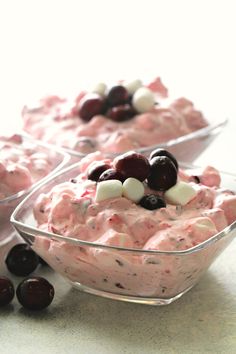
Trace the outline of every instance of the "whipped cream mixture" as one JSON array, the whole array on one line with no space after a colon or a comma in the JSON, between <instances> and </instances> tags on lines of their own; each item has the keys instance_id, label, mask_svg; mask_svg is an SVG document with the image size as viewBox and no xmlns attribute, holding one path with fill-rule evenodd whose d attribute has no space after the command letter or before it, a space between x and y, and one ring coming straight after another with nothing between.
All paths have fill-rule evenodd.
<instances>
[{"instance_id":1,"label":"whipped cream mixture","mask_svg":"<svg viewBox=\"0 0 236 354\"><path fill-rule=\"evenodd\" d=\"M207 126L208 124L200 111L196 109L191 101L185 98L179 98L171 101L168 97L168 91L159 78L158 78L145 86L149 91L149 93L155 97L155 103L150 106L150 98L144 91L136 99L133 104L141 111L135 113L130 119L117 121L117 110L113 110L110 115L111 119L107 118L107 114L96 114L89 120L85 121L80 117L79 108L81 102L86 94L86 92L81 92L75 100L71 102L56 96L49 96L39 102L39 107L34 109L25 107L23 111L24 129L29 133L36 138L81 152L86 154L97 150L108 153L118 153L134 149L151 146L171 140L195 131ZM96 92L100 92L101 89L100 85ZM125 107L121 105L121 111Z\"/></svg>"},{"instance_id":2,"label":"whipped cream mixture","mask_svg":"<svg viewBox=\"0 0 236 354\"><path fill-rule=\"evenodd\" d=\"M41 148L33 142L23 138L19 135L14 135L11 137L0 137L0 200L4 199L19 192L27 189L36 182L48 174L54 166L51 157Z\"/></svg>"}]
</instances>

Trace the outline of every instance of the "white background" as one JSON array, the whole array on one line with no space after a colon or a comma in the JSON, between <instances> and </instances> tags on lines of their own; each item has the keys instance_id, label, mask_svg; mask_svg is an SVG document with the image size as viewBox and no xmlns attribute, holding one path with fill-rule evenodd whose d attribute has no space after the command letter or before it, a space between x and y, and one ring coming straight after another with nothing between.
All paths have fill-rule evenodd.
<instances>
[{"instance_id":1,"label":"white background","mask_svg":"<svg viewBox=\"0 0 236 354\"><path fill-rule=\"evenodd\" d=\"M172 93L178 93L194 100L201 109L209 111L218 119L226 117L230 117L230 123L222 136L218 138L201 158L201 162L210 161L221 168L236 172L232 162L224 156L230 149L235 150L234 133L236 129L235 87L236 77L235 65L236 61L235 44L236 25L235 16L235 1L225 0L172 1L106 0L93 1L33 0L0 0L0 7L0 122L1 132L9 129L14 130L21 125L20 112L24 102L31 102L48 93L73 93L89 84L98 80L112 80L137 77L147 79L160 75Z\"/></svg>"}]
</instances>

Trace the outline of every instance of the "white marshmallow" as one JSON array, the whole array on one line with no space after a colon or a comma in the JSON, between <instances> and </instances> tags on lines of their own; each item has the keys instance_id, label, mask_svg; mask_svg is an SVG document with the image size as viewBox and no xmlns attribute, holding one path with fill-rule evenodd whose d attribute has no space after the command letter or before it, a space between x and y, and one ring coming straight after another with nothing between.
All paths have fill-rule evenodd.
<instances>
[{"instance_id":1,"label":"white marshmallow","mask_svg":"<svg viewBox=\"0 0 236 354\"><path fill-rule=\"evenodd\" d=\"M139 113L143 113L148 111L154 107L155 103L155 97L153 92L149 89L145 87L141 87L135 92L132 101L133 106Z\"/></svg>"},{"instance_id":2,"label":"white marshmallow","mask_svg":"<svg viewBox=\"0 0 236 354\"><path fill-rule=\"evenodd\" d=\"M105 95L105 94L107 87L105 83L101 82L100 82L96 84L91 91L92 93L96 93L101 96L104 97Z\"/></svg>"},{"instance_id":3,"label":"white marshmallow","mask_svg":"<svg viewBox=\"0 0 236 354\"><path fill-rule=\"evenodd\" d=\"M138 79L136 79L136 80L124 82L123 86L126 88L129 93L129 94L133 95L139 88L143 86L142 81Z\"/></svg>"},{"instance_id":4,"label":"white marshmallow","mask_svg":"<svg viewBox=\"0 0 236 354\"><path fill-rule=\"evenodd\" d=\"M172 204L185 206L183 205L185 205L192 199L197 195L197 191L189 184L185 182L181 181L179 181L172 187L165 192L165 197L168 202Z\"/></svg>"},{"instance_id":5,"label":"white marshmallow","mask_svg":"<svg viewBox=\"0 0 236 354\"><path fill-rule=\"evenodd\" d=\"M139 202L140 200L144 195L144 191L145 191L143 183L141 182L137 179L131 177L127 179L126 179L123 184L123 195L127 198L134 202Z\"/></svg>"},{"instance_id":6,"label":"white marshmallow","mask_svg":"<svg viewBox=\"0 0 236 354\"><path fill-rule=\"evenodd\" d=\"M98 202L108 199L112 198L121 197L123 189L122 188L122 182L118 180L106 180L108 181L103 181L98 183L96 192L95 201Z\"/></svg>"}]
</instances>

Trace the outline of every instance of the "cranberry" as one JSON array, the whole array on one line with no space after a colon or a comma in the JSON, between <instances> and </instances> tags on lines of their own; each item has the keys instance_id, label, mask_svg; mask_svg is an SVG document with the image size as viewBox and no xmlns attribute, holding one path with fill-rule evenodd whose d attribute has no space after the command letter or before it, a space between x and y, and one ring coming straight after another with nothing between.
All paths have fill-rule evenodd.
<instances>
[{"instance_id":1,"label":"cranberry","mask_svg":"<svg viewBox=\"0 0 236 354\"><path fill-rule=\"evenodd\" d=\"M106 163L102 162L97 162L93 164L88 170L87 176L89 180L92 180L97 182L99 178L102 173L110 168L110 165Z\"/></svg>"},{"instance_id":2,"label":"cranberry","mask_svg":"<svg viewBox=\"0 0 236 354\"><path fill-rule=\"evenodd\" d=\"M166 204L164 200L160 197L154 194L148 194L150 195L146 195L140 200L139 204L144 208L149 210L153 210L161 208L166 207Z\"/></svg>"},{"instance_id":3,"label":"cranberry","mask_svg":"<svg viewBox=\"0 0 236 354\"><path fill-rule=\"evenodd\" d=\"M165 191L177 183L177 170L174 164L171 159L165 156L158 156L153 158L150 162L151 168L151 172L149 177L148 178L148 186L152 189L161 191Z\"/></svg>"},{"instance_id":4,"label":"cranberry","mask_svg":"<svg viewBox=\"0 0 236 354\"><path fill-rule=\"evenodd\" d=\"M24 243L22 244L18 244L13 247L8 254L5 262L7 267L9 271L15 275L20 276L24 276L28 275L34 271L37 267L39 263L39 258L35 252L31 249L29 245L28 245Z\"/></svg>"},{"instance_id":5,"label":"cranberry","mask_svg":"<svg viewBox=\"0 0 236 354\"><path fill-rule=\"evenodd\" d=\"M149 158L150 160L155 157L160 156L165 156L171 159L171 160L174 164L177 170L178 170L178 163L176 159L171 153L166 150L162 148L159 148L155 150L151 153Z\"/></svg>"},{"instance_id":6,"label":"cranberry","mask_svg":"<svg viewBox=\"0 0 236 354\"><path fill-rule=\"evenodd\" d=\"M54 287L45 279L41 277L33 277L24 279L17 287L16 293L18 300L23 307L30 310L42 310L50 305L54 297Z\"/></svg>"},{"instance_id":7,"label":"cranberry","mask_svg":"<svg viewBox=\"0 0 236 354\"><path fill-rule=\"evenodd\" d=\"M79 115L82 120L87 121L91 120L95 115L103 114L105 110L105 101L102 97L97 94L93 93L95 94L87 94L83 97L79 103Z\"/></svg>"},{"instance_id":8,"label":"cranberry","mask_svg":"<svg viewBox=\"0 0 236 354\"><path fill-rule=\"evenodd\" d=\"M136 112L133 107L129 104L123 104L125 105L121 105L114 107L113 107L108 110L106 115L112 120L115 121L119 122L128 120L135 116L136 114Z\"/></svg>"},{"instance_id":9,"label":"cranberry","mask_svg":"<svg viewBox=\"0 0 236 354\"><path fill-rule=\"evenodd\" d=\"M119 180L123 183L124 182L126 178L121 173L114 169L111 168L103 172L100 176L98 181L100 182L102 181L111 180L115 180L113 179Z\"/></svg>"},{"instance_id":10,"label":"cranberry","mask_svg":"<svg viewBox=\"0 0 236 354\"><path fill-rule=\"evenodd\" d=\"M4 277L0 276L0 307L3 306L4 306L10 303L14 297L15 292L14 290L14 286L10 279L9 279L6 277Z\"/></svg>"},{"instance_id":11,"label":"cranberry","mask_svg":"<svg viewBox=\"0 0 236 354\"><path fill-rule=\"evenodd\" d=\"M110 107L112 107L124 104L128 102L129 100L129 94L125 87L120 85L116 85L118 86L113 86L110 90L107 95L107 102Z\"/></svg>"},{"instance_id":12,"label":"cranberry","mask_svg":"<svg viewBox=\"0 0 236 354\"><path fill-rule=\"evenodd\" d=\"M116 170L126 177L127 178L132 177L137 179L141 181L142 182L143 181L149 176L150 172L150 165L148 160L146 157L139 153L133 152L135 151L131 151L126 153L115 158L113 164Z\"/></svg>"}]
</instances>

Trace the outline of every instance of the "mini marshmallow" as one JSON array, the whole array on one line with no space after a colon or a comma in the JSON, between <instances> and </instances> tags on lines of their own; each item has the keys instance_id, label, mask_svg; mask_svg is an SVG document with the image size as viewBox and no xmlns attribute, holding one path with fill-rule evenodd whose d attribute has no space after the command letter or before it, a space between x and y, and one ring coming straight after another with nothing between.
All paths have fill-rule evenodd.
<instances>
[{"instance_id":1,"label":"mini marshmallow","mask_svg":"<svg viewBox=\"0 0 236 354\"><path fill-rule=\"evenodd\" d=\"M123 195L127 198L134 202L139 202L144 195L144 191L145 191L143 183L138 180L138 179L130 177L131 178L126 179L123 184Z\"/></svg>"},{"instance_id":2,"label":"mini marshmallow","mask_svg":"<svg viewBox=\"0 0 236 354\"><path fill-rule=\"evenodd\" d=\"M108 199L113 198L121 197L123 189L122 188L122 182L118 180L106 180L108 181L103 181L98 183L96 192L95 201L98 202Z\"/></svg>"},{"instance_id":3,"label":"mini marshmallow","mask_svg":"<svg viewBox=\"0 0 236 354\"><path fill-rule=\"evenodd\" d=\"M168 202L172 204L185 206L183 205L185 205L192 199L197 195L197 191L188 183L181 181L179 181L172 187L165 192L165 197Z\"/></svg>"},{"instance_id":4,"label":"mini marshmallow","mask_svg":"<svg viewBox=\"0 0 236 354\"><path fill-rule=\"evenodd\" d=\"M123 86L126 88L129 93L129 94L133 95L139 88L143 86L142 81L138 79L136 79L136 80L124 82Z\"/></svg>"},{"instance_id":5,"label":"mini marshmallow","mask_svg":"<svg viewBox=\"0 0 236 354\"><path fill-rule=\"evenodd\" d=\"M105 83L101 82L100 82L96 84L93 88L91 92L94 93L95 93L103 97L105 96L105 94L107 87Z\"/></svg>"},{"instance_id":6,"label":"mini marshmallow","mask_svg":"<svg viewBox=\"0 0 236 354\"><path fill-rule=\"evenodd\" d=\"M152 91L149 89L145 87L141 87L135 92L132 101L133 106L139 113L143 113L148 111L154 107L155 103L155 97Z\"/></svg>"}]
</instances>

